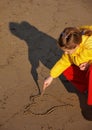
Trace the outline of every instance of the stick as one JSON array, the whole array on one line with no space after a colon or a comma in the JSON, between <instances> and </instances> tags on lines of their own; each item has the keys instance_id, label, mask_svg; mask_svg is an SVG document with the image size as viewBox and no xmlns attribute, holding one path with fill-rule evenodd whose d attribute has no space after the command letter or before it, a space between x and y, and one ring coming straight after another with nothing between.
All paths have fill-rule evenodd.
<instances>
[{"instance_id":1,"label":"stick","mask_svg":"<svg viewBox=\"0 0 92 130\"><path fill-rule=\"evenodd\" d=\"M42 97L45 91L45 89L43 89L41 95Z\"/></svg>"}]
</instances>

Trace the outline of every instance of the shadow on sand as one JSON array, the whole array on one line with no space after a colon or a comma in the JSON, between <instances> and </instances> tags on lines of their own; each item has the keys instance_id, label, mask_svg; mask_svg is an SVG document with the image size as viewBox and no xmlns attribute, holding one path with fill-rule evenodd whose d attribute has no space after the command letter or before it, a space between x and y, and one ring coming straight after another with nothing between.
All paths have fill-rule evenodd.
<instances>
[{"instance_id":1,"label":"shadow on sand","mask_svg":"<svg viewBox=\"0 0 92 130\"><path fill-rule=\"evenodd\" d=\"M62 51L58 48L56 43L57 41L57 40L50 36L38 30L37 28L25 21L24 21L20 23L12 22L9 23L9 28L11 33L20 39L24 40L28 47L28 58L32 66L31 71L31 73L35 82L36 82L38 89L38 94L42 93L40 91L40 90L38 82L38 76L37 69L39 66L39 62L41 62L45 66L50 69L51 69L56 62L61 56L62 55ZM79 94L71 84L67 81L63 75L61 75L60 78L67 90L67 91L72 92L78 93L77 94L79 98L80 104L80 105L83 116L87 119L88 119L88 115L87 112L88 110L89 112L88 107L86 104L86 99L84 95L83 94ZM91 113L91 117L92 119L92 115Z\"/></svg>"}]
</instances>

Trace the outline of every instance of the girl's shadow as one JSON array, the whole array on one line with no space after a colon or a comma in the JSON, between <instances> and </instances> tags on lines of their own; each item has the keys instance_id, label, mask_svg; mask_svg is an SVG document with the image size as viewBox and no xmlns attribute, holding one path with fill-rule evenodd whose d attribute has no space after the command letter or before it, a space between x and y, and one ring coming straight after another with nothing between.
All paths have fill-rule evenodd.
<instances>
[{"instance_id":1,"label":"girl's shadow","mask_svg":"<svg viewBox=\"0 0 92 130\"><path fill-rule=\"evenodd\" d=\"M47 68L51 69L56 62L61 56L62 55L62 51L58 48L56 42L57 44L57 40L50 36L38 30L37 28L25 21L24 21L20 23L12 22L9 23L9 28L12 34L23 40L25 40L26 43L28 47L28 58L32 66L31 71L31 73L35 82L36 82L38 89L39 92L37 93L39 94L41 93L40 90L38 82L38 76L37 69L39 66L39 62L40 62L46 66ZM61 79L68 92L74 92L78 94L79 100L80 101L80 105L83 116L87 119L87 113L85 117L85 114L83 114L88 112L85 112L86 105L85 98L82 98L84 97L76 92L76 91L72 85L67 81L63 75L62 74L59 78Z\"/></svg>"},{"instance_id":2,"label":"girl's shadow","mask_svg":"<svg viewBox=\"0 0 92 130\"><path fill-rule=\"evenodd\" d=\"M32 76L38 87L39 93L40 95L40 90L38 82L38 76L37 69L39 66L39 62L40 62L46 66L47 68L51 69L52 67L55 63L61 56L62 54L61 50L57 47L56 40L50 36L40 31L35 27L31 25L27 22L24 21L20 23L10 22L9 27L10 30L12 34L23 40L25 40L26 43L28 47L28 58L32 66L31 71Z\"/></svg>"}]
</instances>

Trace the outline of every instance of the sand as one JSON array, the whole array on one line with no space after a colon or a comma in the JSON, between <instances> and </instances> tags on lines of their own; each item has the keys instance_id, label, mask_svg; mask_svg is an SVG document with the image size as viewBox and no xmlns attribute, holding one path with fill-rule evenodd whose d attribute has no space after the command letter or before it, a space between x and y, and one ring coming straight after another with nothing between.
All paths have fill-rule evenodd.
<instances>
[{"instance_id":1,"label":"sand","mask_svg":"<svg viewBox=\"0 0 92 130\"><path fill-rule=\"evenodd\" d=\"M87 96L83 94L78 93L70 83L62 76L60 78L56 78L50 86L46 89L45 93L41 96L42 89L44 80L49 74L49 72L52 67L60 57L63 53L57 47L56 42L59 35L63 29L67 26L71 26L92 25L92 0L77 0L79 1L71 0L66 1L62 0L9 0L1 0L0 3L0 130L83 130L92 130L92 109L86 104Z\"/></svg>"}]
</instances>

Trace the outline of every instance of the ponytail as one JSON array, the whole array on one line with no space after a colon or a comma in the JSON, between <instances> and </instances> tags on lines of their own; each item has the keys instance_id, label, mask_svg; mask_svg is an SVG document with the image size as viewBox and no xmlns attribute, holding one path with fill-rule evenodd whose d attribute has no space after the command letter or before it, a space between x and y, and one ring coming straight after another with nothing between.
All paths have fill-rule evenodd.
<instances>
[{"instance_id":1,"label":"ponytail","mask_svg":"<svg viewBox=\"0 0 92 130\"><path fill-rule=\"evenodd\" d=\"M81 29L80 30L82 35L91 36L92 34L92 30L83 28Z\"/></svg>"}]
</instances>

